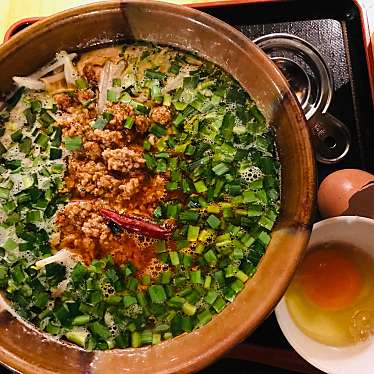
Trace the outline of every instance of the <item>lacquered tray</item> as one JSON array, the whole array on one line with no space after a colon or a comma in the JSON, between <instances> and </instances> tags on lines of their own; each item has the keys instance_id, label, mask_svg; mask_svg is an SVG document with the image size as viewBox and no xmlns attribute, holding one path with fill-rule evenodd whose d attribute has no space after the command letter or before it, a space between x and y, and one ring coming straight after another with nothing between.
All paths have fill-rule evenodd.
<instances>
[{"instance_id":1,"label":"lacquered tray","mask_svg":"<svg viewBox=\"0 0 374 374\"><path fill-rule=\"evenodd\" d=\"M240 30L251 39L274 32L286 32L303 38L318 48L332 71L335 84L333 99L329 111L348 126L352 137L352 144L349 154L340 162L333 165L318 165L318 175L320 180L333 171L344 168L358 168L374 172L374 152L373 89L373 59L365 9L358 1L342 0L338 4L324 0L316 0L312 2L279 0L245 0L233 1L229 0L189 5L223 20ZM265 322L248 338L215 364L202 371L206 373L212 373L232 371L236 373L271 373L282 374L295 372L306 373L315 373L319 372L301 358L286 341L277 324L274 314L271 314ZM12 35L38 20L38 18L29 18L20 21L10 27L5 36L6 42Z\"/></svg>"}]
</instances>

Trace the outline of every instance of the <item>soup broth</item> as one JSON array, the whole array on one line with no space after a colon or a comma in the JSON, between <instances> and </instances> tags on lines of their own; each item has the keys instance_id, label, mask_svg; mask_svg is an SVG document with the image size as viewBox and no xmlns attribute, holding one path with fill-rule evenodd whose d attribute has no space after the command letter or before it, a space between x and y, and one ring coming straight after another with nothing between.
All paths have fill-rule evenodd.
<instances>
[{"instance_id":1,"label":"soup broth","mask_svg":"<svg viewBox=\"0 0 374 374\"><path fill-rule=\"evenodd\" d=\"M0 113L0 198L2 208L0 222L0 286L20 316L57 338L64 338L88 350L133 347L155 344L201 327L232 302L252 276L271 238L271 232L279 211L279 171L273 135L265 119L249 96L233 78L217 66L193 54L164 46L158 46L140 42L95 49L82 55L60 52L52 63L28 77L13 77L20 89Z\"/></svg>"}]
</instances>

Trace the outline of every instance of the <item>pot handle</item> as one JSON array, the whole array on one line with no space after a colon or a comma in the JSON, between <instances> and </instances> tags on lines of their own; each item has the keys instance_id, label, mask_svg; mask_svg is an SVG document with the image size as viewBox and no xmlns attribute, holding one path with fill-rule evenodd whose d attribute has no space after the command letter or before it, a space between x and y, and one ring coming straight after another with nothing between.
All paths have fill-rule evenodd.
<instances>
[{"instance_id":1,"label":"pot handle","mask_svg":"<svg viewBox=\"0 0 374 374\"><path fill-rule=\"evenodd\" d=\"M36 22L43 18L44 17L31 17L29 18L25 18L20 20L16 22L10 26L5 34L3 41L4 42L8 41L11 37L20 31L31 25Z\"/></svg>"}]
</instances>

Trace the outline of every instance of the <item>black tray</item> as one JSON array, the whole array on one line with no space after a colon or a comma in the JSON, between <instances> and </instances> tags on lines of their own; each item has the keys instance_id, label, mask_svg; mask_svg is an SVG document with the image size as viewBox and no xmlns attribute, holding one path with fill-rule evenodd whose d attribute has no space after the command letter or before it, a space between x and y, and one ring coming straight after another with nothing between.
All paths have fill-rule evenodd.
<instances>
[{"instance_id":1,"label":"black tray","mask_svg":"<svg viewBox=\"0 0 374 374\"><path fill-rule=\"evenodd\" d=\"M359 10L354 1L342 0L335 4L327 0L301 1L279 1L231 5L195 5L201 10L230 24L242 32L250 39L276 32L286 32L303 38L316 47L325 59L332 72L334 81L334 95L328 111L348 126L352 139L351 149L342 161L333 165L318 164L319 183L330 173L336 170L346 168L357 168L374 172L374 132L372 99L369 82L368 68L365 57L365 49ZM272 313L255 332L223 358L201 372L206 374L232 371L236 374L259 374L272 373L277 374L296 373L315 373L319 372L299 357L285 339L276 321L275 315ZM10 373L7 369L0 367L0 373ZM27 26L23 24L18 31ZM265 365L270 363L274 366Z\"/></svg>"}]
</instances>

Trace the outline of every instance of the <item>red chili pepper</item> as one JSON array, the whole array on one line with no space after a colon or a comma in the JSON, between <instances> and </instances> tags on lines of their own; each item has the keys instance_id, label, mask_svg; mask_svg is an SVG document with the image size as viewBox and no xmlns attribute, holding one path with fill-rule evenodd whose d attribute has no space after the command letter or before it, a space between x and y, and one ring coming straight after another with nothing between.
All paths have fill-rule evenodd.
<instances>
[{"instance_id":1,"label":"red chili pepper","mask_svg":"<svg viewBox=\"0 0 374 374\"><path fill-rule=\"evenodd\" d=\"M166 239L170 237L173 232L169 229L164 228L159 225L152 223L146 221L139 217L127 215L128 214L119 214L110 210L106 209L100 209L100 212L103 217L115 223L124 229L154 238L159 239Z\"/></svg>"}]
</instances>

